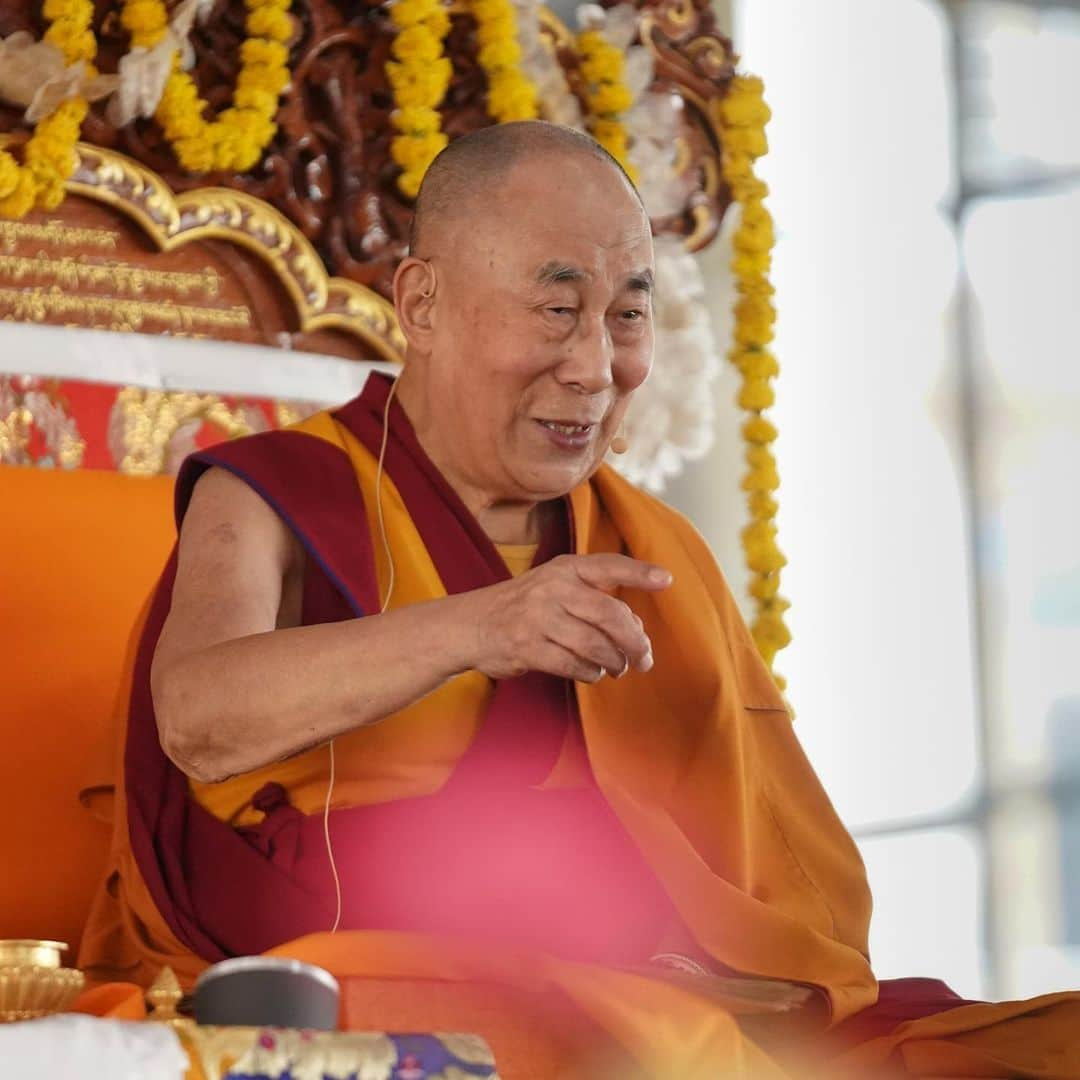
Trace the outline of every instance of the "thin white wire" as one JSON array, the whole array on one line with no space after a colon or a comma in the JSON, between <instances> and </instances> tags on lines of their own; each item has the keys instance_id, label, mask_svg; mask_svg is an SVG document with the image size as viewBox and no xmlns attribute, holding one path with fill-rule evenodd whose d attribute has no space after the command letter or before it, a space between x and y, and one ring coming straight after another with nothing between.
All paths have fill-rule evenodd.
<instances>
[{"instance_id":1,"label":"thin white wire","mask_svg":"<svg viewBox=\"0 0 1080 1080\"><path fill-rule=\"evenodd\" d=\"M397 386L396 379L391 386L384 411L382 439L378 461L375 485L376 491L376 506L379 528L388 570L386 595L381 604L380 614L384 614L388 609L396 581L396 570L384 522L382 496L382 481L384 469L384 460L387 446L390 408Z\"/></svg>"},{"instance_id":2,"label":"thin white wire","mask_svg":"<svg viewBox=\"0 0 1080 1080\"><path fill-rule=\"evenodd\" d=\"M331 799L335 783L335 751L334 742L332 739L329 743L329 756L330 766L329 777L324 807L323 824L324 837L335 889L336 907L335 917L330 932L335 934L339 928L342 914L342 890L333 850L329 829L329 815Z\"/></svg>"},{"instance_id":3,"label":"thin white wire","mask_svg":"<svg viewBox=\"0 0 1080 1080\"><path fill-rule=\"evenodd\" d=\"M390 407L398 385L395 379L388 394L383 416L383 428L375 482L376 506L378 525L388 568L386 596L381 602L379 614L384 614L388 609L395 585L396 575L395 567L384 522L382 499L382 480L388 439ZM339 928L342 914L342 889L329 830L329 814L336 777L335 741L331 739L328 745L330 761L329 777L324 806L323 827L326 848L335 887L336 911L331 933L336 933Z\"/></svg>"}]
</instances>

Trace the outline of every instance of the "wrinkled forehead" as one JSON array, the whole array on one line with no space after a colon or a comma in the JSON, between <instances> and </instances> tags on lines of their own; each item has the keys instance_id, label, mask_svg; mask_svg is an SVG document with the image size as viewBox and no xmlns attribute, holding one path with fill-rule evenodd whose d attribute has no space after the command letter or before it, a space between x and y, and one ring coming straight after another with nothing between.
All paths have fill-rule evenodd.
<instances>
[{"instance_id":1,"label":"wrinkled forehead","mask_svg":"<svg viewBox=\"0 0 1080 1080\"><path fill-rule=\"evenodd\" d=\"M581 286L633 278L636 284L650 291L652 283L653 253L650 223L633 197L619 199L619 192L603 203L561 192L544 202L507 197L494 200L456 240L447 255L459 262L464 273L496 272L521 283L551 286L559 284Z\"/></svg>"}]
</instances>

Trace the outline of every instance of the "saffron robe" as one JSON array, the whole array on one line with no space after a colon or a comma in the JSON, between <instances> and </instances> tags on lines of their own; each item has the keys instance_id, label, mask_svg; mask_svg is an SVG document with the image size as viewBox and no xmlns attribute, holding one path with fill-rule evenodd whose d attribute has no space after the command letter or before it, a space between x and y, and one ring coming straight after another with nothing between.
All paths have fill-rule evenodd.
<instances>
[{"instance_id":1,"label":"saffron robe","mask_svg":"<svg viewBox=\"0 0 1080 1080\"><path fill-rule=\"evenodd\" d=\"M398 828L394 808L422 806L471 777L531 805L570 735L579 730L595 783L569 797L591 803L572 812L619 852L617 872L633 883L633 898L611 896L624 945L630 926L645 944L665 916L677 920L721 969L814 987L835 1030L868 1017L879 992L866 956L870 900L861 861L797 743L788 714L703 540L679 515L603 468L568 499L574 551L624 553L669 567L676 582L666 592L624 595L653 638L654 670L576 688L571 702L544 676L493 687L475 672L461 677L401 715L341 739L343 779L330 818L331 833L356 825L379 854L380 821ZM326 786L326 751L316 751L239 781L225 800L190 787L158 747L147 673L169 600L173 563L163 577L135 653L111 875L85 934L81 964L98 974L149 980L165 962L189 979L208 961L315 933L274 951L312 960L359 981L348 989L361 1000L351 1017L367 1027L384 1025L362 988L408 981L411 1003L446 981L499 988L526 1010L553 993L583 1020L568 1042L570 1059L605 1035L653 1076L784 1075L711 996L637 973L541 951L470 942L455 924L447 936L432 932L430 906L408 913L420 925L387 924L385 908L350 933L319 934L333 914L317 883L317 847L309 843ZM373 377L360 398L336 412L200 454L186 466L176 488L179 521L199 473L212 465L230 469L259 492L300 539L308 556L304 622L375 613L386 570L368 524L387 381ZM383 494L387 526L404 603L433 598L509 575L488 540L421 450L401 409L393 405ZM964 1010L904 1025L915 1036L889 1034L899 1019L946 1010L960 1000L939 987L914 1004L904 996L883 1031L865 1023L857 1038L881 1034L848 1061L876 1066L919 1038L919 1023L939 1022ZM520 1066L503 1061L503 1076L555 1075L535 1044ZM947 1034L990 1031L994 1013L954 1021ZM1059 995L1036 1008L1056 1022L1077 1003ZM272 882L270 896L252 899L251 881Z\"/></svg>"}]
</instances>

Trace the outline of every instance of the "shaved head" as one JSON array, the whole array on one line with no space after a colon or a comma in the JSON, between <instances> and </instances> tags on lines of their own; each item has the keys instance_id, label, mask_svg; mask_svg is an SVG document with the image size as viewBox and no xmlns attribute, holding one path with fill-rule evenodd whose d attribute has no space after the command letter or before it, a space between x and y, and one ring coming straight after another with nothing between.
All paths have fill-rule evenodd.
<instances>
[{"instance_id":1,"label":"shaved head","mask_svg":"<svg viewBox=\"0 0 1080 1080\"><path fill-rule=\"evenodd\" d=\"M538 504L564 496L597 470L636 389L648 376L652 354L653 253L650 222L637 192L615 160L588 136L552 124L530 121L488 127L454 141L434 160L419 191L411 253L398 264L394 280L395 310L408 347L397 393L423 448L489 533L507 543L520 543L522 514L535 525Z\"/></svg>"},{"instance_id":2,"label":"shaved head","mask_svg":"<svg viewBox=\"0 0 1080 1080\"><path fill-rule=\"evenodd\" d=\"M543 159L549 168L555 158L588 158L611 167L622 179L644 210L639 193L622 165L593 138L574 129L540 121L517 121L478 129L451 142L436 158L425 174L416 202L410 229L409 248L411 254L426 258L433 235L441 224L449 224L490 205L491 195L500 188L513 168L534 158Z\"/></svg>"}]
</instances>

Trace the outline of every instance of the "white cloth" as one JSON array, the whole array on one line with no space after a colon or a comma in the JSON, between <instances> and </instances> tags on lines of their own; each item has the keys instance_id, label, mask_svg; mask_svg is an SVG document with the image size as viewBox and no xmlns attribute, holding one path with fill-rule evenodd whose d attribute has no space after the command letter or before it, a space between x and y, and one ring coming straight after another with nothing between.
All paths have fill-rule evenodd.
<instances>
[{"instance_id":1,"label":"white cloth","mask_svg":"<svg viewBox=\"0 0 1080 1080\"><path fill-rule=\"evenodd\" d=\"M188 1068L188 1059L172 1029L161 1023L108 1020L77 1014L65 1014L31 1021L0 1025L0 1060L5 1080L57 1080L62 1077L77 1077L81 1080L182 1080Z\"/></svg>"},{"instance_id":2,"label":"white cloth","mask_svg":"<svg viewBox=\"0 0 1080 1080\"><path fill-rule=\"evenodd\" d=\"M25 322L0 322L0 375L40 376L164 390L275 398L323 405L343 403L359 393L372 369L398 375L400 366L387 362L350 360L339 357L251 344L103 330L48 326Z\"/></svg>"}]
</instances>

